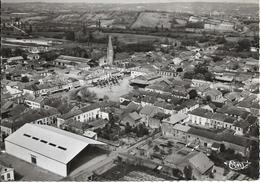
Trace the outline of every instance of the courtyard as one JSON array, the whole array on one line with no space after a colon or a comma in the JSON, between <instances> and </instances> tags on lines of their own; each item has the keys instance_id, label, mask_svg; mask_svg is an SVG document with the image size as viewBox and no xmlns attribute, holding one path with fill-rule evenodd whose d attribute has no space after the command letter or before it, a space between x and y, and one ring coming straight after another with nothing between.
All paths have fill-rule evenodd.
<instances>
[{"instance_id":1,"label":"courtyard","mask_svg":"<svg viewBox=\"0 0 260 182\"><path fill-rule=\"evenodd\" d=\"M123 79L118 81L120 82L119 83L111 86L101 87L88 87L89 91L95 92L96 93L98 98L103 98L105 95L108 96L111 101L119 101L119 97L130 92L130 91L134 89L129 85L129 80L132 78L128 77L123 77Z\"/></svg>"}]
</instances>

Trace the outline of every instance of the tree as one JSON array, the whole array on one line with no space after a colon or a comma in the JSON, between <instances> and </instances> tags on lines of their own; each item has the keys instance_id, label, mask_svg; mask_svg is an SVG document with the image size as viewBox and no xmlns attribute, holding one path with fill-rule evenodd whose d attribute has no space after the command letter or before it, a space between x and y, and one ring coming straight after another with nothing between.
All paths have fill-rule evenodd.
<instances>
[{"instance_id":1,"label":"tree","mask_svg":"<svg viewBox=\"0 0 260 182\"><path fill-rule=\"evenodd\" d=\"M71 31L67 32L66 31L65 36L67 40L75 41L75 33Z\"/></svg>"},{"instance_id":2,"label":"tree","mask_svg":"<svg viewBox=\"0 0 260 182\"><path fill-rule=\"evenodd\" d=\"M195 75L194 78L200 80L205 80L205 76L201 73L199 73Z\"/></svg>"},{"instance_id":3,"label":"tree","mask_svg":"<svg viewBox=\"0 0 260 182\"><path fill-rule=\"evenodd\" d=\"M27 56L28 57L26 53L23 53L22 56L24 60L27 60Z\"/></svg>"},{"instance_id":4,"label":"tree","mask_svg":"<svg viewBox=\"0 0 260 182\"><path fill-rule=\"evenodd\" d=\"M209 176L212 180L214 177L214 175L212 171L210 171Z\"/></svg>"},{"instance_id":5,"label":"tree","mask_svg":"<svg viewBox=\"0 0 260 182\"><path fill-rule=\"evenodd\" d=\"M10 48L1 48L1 53L2 57L3 57L7 58L12 56L12 49Z\"/></svg>"},{"instance_id":6,"label":"tree","mask_svg":"<svg viewBox=\"0 0 260 182\"><path fill-rule=\"evenodd\" d=\"M210 96L208 94L205 99L206 99L207 102L211 102L212 100Z\"/></svg>"},{"instance_id":7,"label":"tree","mask_svg":"<svg viewBox=\"0 0 260 182\"><path fill-rule=\"evenodd\" d=\"M182 171L177 168L173 168L172 171L172 175L180 178L183 174L182 175Z\"/></svg>"},{"instance_id":8,"label":"tree","mask_svg":"<svg viewBox=\"0 0 260 182\"><path fill-rule=\"evenodd\" d=\"M183 171L184 175L187 180L191 180L192 178L192 170L191 166L187 165L189 166L185 166Z\"/></svg>"},{"instance_id":9,"label":"tree","mask_svg":"<svg viewBox=\"0 0 260 182\"><path fill-rule=\"evenodd\" d=\"M159 152L160 151L160 147L159 149L158 145L155 145L153 148L154 153L155 152Z\"/></svg>"},{"instance_id":10,"label":"tree","mask_svg":"<svg viewBox=\"0 0 260 182\"><path fill-rule=\"evenodd\" d=\"M145 135L149 134L148 130L142 122L141 125L140 123L136 129L136 133L138 137L141 137Z\"/></svg>"},{"instance_id":11,"label":"tree","mask_svg":"<svg viewBox=\"0 0 260 182\"><path fill-rule=\"evenodd\" d=\"M224 36L220 37L217 37L215 41L216 41L217 44L222 44L226 43L226 38L225 40Z\"/></svg>"},{"instance_id":12,"label":"tree","mask_svg":"<svg viewBox=\"0 0 260 182\"><path fill-rule=\"evenodd\" d=\"M250 40L246 39L241 39L243 40L239 40L238 43L238 51L243 51L244 50L249 51L251 46L251 44Z\"/></svg>"},{"instance_id":13,"label":"tree","mask_svg":"<svg viewBox=\"0 0 260 182\"><path fill-rule=\"evenodd\" d=\"M22 49L18 48L17 47L14 51L14 56L22 56L24 52Z\"/></svg>"},{"instance_id":14,"label":"tree","mask_svg":"<svg viewBox=\"0 0 260 182\"><path fill-rule=\"evenodd\" d=\"M225 146L222 142L220 145L220 152L224 152L225 150Z\"/></svg>"},{"instance_id":15,"label":"tree","mask_svg":"<svg viewBox=\"0 0 260 182\"><path fill-rule=\"evenodd\" d=\"M168 141L167 144L168 147L172 147L173 146L173 142L172 141Z\"/></svg>"},{"instance_id":16,"label":"tree","mask_svg":"<svg viewBox=\"0 0 260 182\"><path fill-rule=\"evenodd\" d=\"M48 61L52 61L56 59L57 59L58 55L56 52L52 51L51 52L47 52L42 54L41 57L45 59L45 61L50 62Z\"/></svg>"},{"instance_id":17,"label":"tree","mask_svg":"<svg viewBox=\"0 0 260 182\"><path fill-rule=\"evenodd\" d=\"M210 72L206 72L204 75L206 81L213 81L213 79L214 75Z\"/></svg>"},{"instance_id":18,"label":"tree","mask_svg":"<svg viewBox=\"0 0 260 182\"><path fill-rule=\"evenodd\" d=\"M184 70L181 68L182 67L176 69L177 72L182 72Z\"/></svg>"},{"instance_id":19,"label":"tree","mask_svg":"<svg viewBox=\"0 0 260 182\"><path fill-rule=\"evenodd\" d=\"M152 141L149 139L147 143L150 148L152 145Z\"/></svg>"},{"instance_id":20,"label":"tree","mask_svg":"<svg viewBox=\"0 0 260 182\"><path fill-rule=\"evenodd\" d=\"M195 74L193 71L187 71L189 72L185 72L183 77L187 79L193 79L193 78Z\"/></svg>"},{"instance_id":21,"label":"tree","mask_svg":"<svg viewBox=\"0 0 260 182\"><path fill-rule=\"evenodd\" d=\"M87 32L86 28L86 25L84 24L83 23L82 31L85 36Z\"/></svg>"},{"instance_id":22,"label":"tree","mask_svg":"<svg viewBox=\"0 0 260 182\"><path fill-rule=\"evenodd\" d=\"M29 82L30 81L28 77L26 76L25 76L21 78L21 82Z\"/></svg>"},{"instance_id":23,"label":"tree","mask_svg":"<svg viewBox=\"0 0 260 182\"><path fill-rule=\"evenodd\" d=\"M31 33L33 32L33 29L31 24L30 23L28 32Z\"/></svg>"},{"instance_id":24,"label":"tree","mask_svg":"<svg viewBox=\"0 0 260 182\"><path fill-rule=\"evenodd\" d=\"M198 95L196 90L192 89L188 94L189 94L190 99L195 99Z\"/></svg>"},{"instance_id":25,"label":"tree","mask_svg":"<svg viewBox=\"0 0 260 182\"><path fill-rule=\"evenodd\" d=\"M132 127L130 126L129 122L127 122L125 127L125 131L126 133L130 133L132 131Z\"/></svg>"}]
</instances>

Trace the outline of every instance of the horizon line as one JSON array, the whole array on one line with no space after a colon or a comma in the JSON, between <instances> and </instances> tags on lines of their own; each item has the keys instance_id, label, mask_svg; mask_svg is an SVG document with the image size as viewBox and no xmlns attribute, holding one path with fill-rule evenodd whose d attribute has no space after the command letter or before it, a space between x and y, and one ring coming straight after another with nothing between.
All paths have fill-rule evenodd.
<instances>
[{"instance_id":1,"label":"horizon line","mask_svg":"<svg viewBox=\"0 0 260 182\"><path fill-rule=\"evenodd\" d=\"M211 2L206 0L190 1L184 1L178 0L180 1L166 2L148 2L150 3L144 2L67 2L69 1L62 2L58 2L42 1L26 0L23 2L16 2L15 0L10 2L9 0L1 0L2 2L0 3L13 4L31 3L37 3L54 4L161 4L178 3L219 3L236 4L259 4L259 2L255 1L257 2L248 1L250 2L241 2L229 1L231 2L226 1L222 1L216 2L218 1Z\"/></svg>"}]
</instances>

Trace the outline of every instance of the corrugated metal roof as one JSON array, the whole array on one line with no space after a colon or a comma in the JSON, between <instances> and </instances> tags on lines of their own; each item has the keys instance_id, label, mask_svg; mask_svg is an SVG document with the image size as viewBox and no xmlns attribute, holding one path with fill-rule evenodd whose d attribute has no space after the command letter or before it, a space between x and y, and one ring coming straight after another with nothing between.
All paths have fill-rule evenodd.
<instances>
[{"instance_id":1,"label":"corrugated metal roof","mask_svg":"<svg viewBox=\"0 0 260 182\"><path fill-rule=\"evenodd\" d=\"M94 140L62 130L51 126L45 125L29 124L25 124L19 129L15 132L7 137L5 141L18 145L27 149L45 156L49 158L60 162L66 164L72 160L75 156L87 146L93 144L99 145L103 145L104 143ZM8 154L8 149L7 152Z\"/></svg>"}]
</instances>

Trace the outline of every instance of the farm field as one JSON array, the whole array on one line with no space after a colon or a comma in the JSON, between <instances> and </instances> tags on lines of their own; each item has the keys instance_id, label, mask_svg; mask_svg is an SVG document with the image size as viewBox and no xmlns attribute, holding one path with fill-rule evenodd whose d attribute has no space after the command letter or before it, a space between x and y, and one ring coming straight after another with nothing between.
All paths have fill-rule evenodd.
<instances>
[{"instance_id":1,"label":"farm field","mask_svg":"<svg viewBox=\"0 0 260 182\"><path fill-rule=\"evenodd\" d=\"M111 35L113 37L117 37L117 40L120 42L127 44L137 43L144 42L148 42L159 41L163 42L164 40L168 39L168 41L172 42L176 41L176 39L164 37L148 35L133 34L123 33L105 33L103 34Z\"/></svg>"},{"instance_id":2,"label":"farm field","mask_svg":"<svg viewBox=\"0 0 260 182\"><path fill-rule=\"evenodd\" d=\"M171 22L173 18L171 14L169 13L150 12L149 12L142 12L138 17L136 21L135 21L131 27L132 28L139 28L143 27L154 28L156 27L161 28L161 27L170 29L172 24Z\"/></svg>"}]
</instances>

